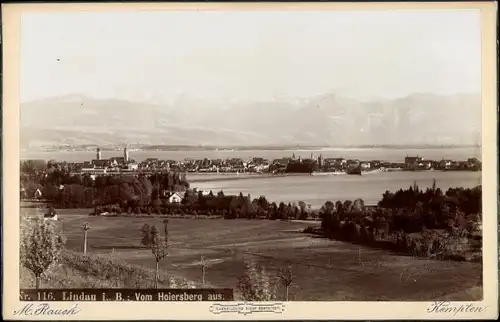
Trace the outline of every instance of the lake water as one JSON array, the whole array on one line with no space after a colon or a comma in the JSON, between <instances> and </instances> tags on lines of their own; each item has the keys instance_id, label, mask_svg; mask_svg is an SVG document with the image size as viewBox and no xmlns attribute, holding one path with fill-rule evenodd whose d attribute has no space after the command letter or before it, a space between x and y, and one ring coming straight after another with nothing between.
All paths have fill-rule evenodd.
<instances>
[{"instance_id":1,"label":"lake water","mask_svg":"<svg viewBox=\"0 0 500 322\"><path fill-rule=\"evenodd\" d=\"M245 195L250 194L254 198L264 195L270 201L298 202L302 200L313 207L319 207L329 200L334 202L338 200L353 200L361 197L367 204L375 204L380 200L383 193L388 190L393 192L402 188L407 188L415 182L422 188L432 187L434 177L438 188L445 190L451 187L458 187L471 188L481 184L481 172L471 172L463 171L453 172L429 171L427 172L379 172L367 173L360 176L341 174L326 174L307 176L264 177L238 180L233 179L225 180L192 182L191 187L195 187L201 190L211 190L215 193L221 190L226 194L237 194L241 192ZM188 179L207 178L211 175L204 175L188 174Z\"/></svg>"},{"instance_id":2,"label":"lake water","mask_svg":"<svg viewBox=\"0 0 500 322\"><path fill-rule=\"evenodd\" d=\"M434 160L448 159L457 160L467 160L468 158L475 157L481 160L481 149L477 147L458 148L409 149L383 148L329 148L314 150L264 150L230 151L225 150L215 151L130 151L130 158L140 161L150 158L168 159L175 160L212 158L211 159L222 158L242 158L246 159L254 157L261 157L269 159L273 159L295 155L297 157L307 158L311 156L312 152L316 158L320 153L324 158L333 157L342 157L348 159L373 160L380 160L392 162L403 162L406 156L421 156L427 159ZM75 162L89 161L95 158L95 152L91 151L35 152L34 151L21 151L21 159L39 159ZM123 156L123 151L102 151L102 158L106 158Z\"/></svg>"}]
</instances>

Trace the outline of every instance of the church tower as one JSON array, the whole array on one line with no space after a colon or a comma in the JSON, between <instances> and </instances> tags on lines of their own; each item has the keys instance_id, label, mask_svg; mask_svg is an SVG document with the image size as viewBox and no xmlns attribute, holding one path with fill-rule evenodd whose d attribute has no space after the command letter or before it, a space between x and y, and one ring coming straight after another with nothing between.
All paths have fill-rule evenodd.
<instances>
[{"instance_id":1,"label":"church tower","mask_svg":"<svg viewBox=\"0 0 500 322\"><path fill-rule=\"evenodd\" d=\"M100 148L97 148L96 158L97 160L101 160L101 152Z\"/></svg>"},{"instance_id":2,"label":"church tower","mask_svg":"<svg viewBox=\"0 0 500 322\"><path fill-rule=\"evenodd\" d=\"M124 151L124 160L125 162L129 162L129 154L127 149L125 146Z\"/></svg>"}]
</instances>

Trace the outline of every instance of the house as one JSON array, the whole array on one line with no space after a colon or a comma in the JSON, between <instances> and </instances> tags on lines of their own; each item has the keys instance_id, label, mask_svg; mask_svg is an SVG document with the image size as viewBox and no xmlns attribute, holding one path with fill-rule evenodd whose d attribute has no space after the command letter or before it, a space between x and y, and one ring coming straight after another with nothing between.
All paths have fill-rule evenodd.
<instances>
[{"instance_id":1,"label":"house","mask_svg":"<svg viewBox=\"0 0 500 322\"><path fill-rule=\"evenodd\" d=\"M94 159L93 161L92 159L92 164L96 167L102 167L100 168L106 167L110 165L111 165L111 161L106 159L100 160Z\"/></svg>"},{"instance_id":2,"label":"house","mask_svg":"<svg viewBox=\"0 0 500 322\"><path fill-rule=\"evenodd\" d=\"M230 166L231 167L242 167L244 162L243 159L239 158L231 158L226 160L226 164Z\"/></svg>"},{"instance_id":3,"label":"house","mask_svg":"<svg viewBox=\"0 0 500 322\"><path fill-rule=\"evenodd\" d=\"M265 170L268 170L269 169L269 165L259 165L254 168L256 172L261 172Z\"/></svg>"},{"instance_id":4,"label":"house","mask_svg":"<svg viewBox=\"0 0 500 322\"><path fill-rule=\"evenodd\" d=\"M406 158L405 156L405 163L404 161L405 167L410 168L418 167L420 163L421 163L424 161L423 157L415 156L417 157L411 157L407 156Z\"/></svg>"},{"instance_id":5,"label":"house","mask_svg":"<svg viewBox=\"0 0 500 322\"><path fill-rule=\"evenodd\" d=\"M460 168L461 164L461 162L459 161L452 161L451 164L451 168L456 169Z\"/></svg>"},{"instance_id":6,"label":"house","mask_svg":"<svg viewBox=\"0 0 500 322\"><path fill-rule=\"evenodd\" d=\"M435 162L430 160L425 160L427 161L423 161L419 163L419 166L426 169L430 169L434 166Z\"/></svg>"},{"instance_id":7,"label":"house","mask_svg":"<svg viewBox=\"0 0 500 322\"><path fill-rule=\"evenodd\" d=\"M264 158L260 157L253 157L252 162L255 164L260 164L264 163Z\"/></svg>"},{"instance_id":8,"label":"house","mask_svg":"<svg viewBox=\"0 0 500 322\"><path fill-rule=\"evenodd\" d=\"M42 193L40 189L38 188L37 188L34 193L34 198L38 199L42 197Z\"/></svg>"},{"instance_id":9,"label":"house","mask_svg":"<svg viewBox=\"0 0 500 322\"><path fill-rule=\"evenodd\" d=\"M467 160L467 164L469 168L480 168L481 166L481 161L480 161L476 158L470 158Z\"/></svg>"},{"instance_id":10,"label":"house","mask_svg":"<svg viewBox=\"0 0 500 322\"><path fill-rule=\"evenodd\" d=\"M350 160L346 160L345 163L346 166L352 166L357 165L355 166L359 165L360 161L356 159L348 159Z\"/></svg>"},{"instance_id":11,"label":"house","mask_svg":"<svg viewBox=\"0 0 500 322\"><path fill-rule=\"evenodd\" d=\"M279 158L281 159L277 159L273 160L273 165L278 165L283 166L287 167L286 166L289 162L292 159L288 158ZM300 161L300 156L299 159Z\"/></svg>"},{"instance_id":12,"label":"house","mask_svg":"<svg viewBox=\"0 0 500 322\"><path fill-rule=\"evenodd\" d=\"M84 163L81 168L82 171L86 171L90 170L95 169L95 165L90 163Z\"/></svg>"},{"instance_id":13,"label":"house","mask_svg":"<svg viewBox=\"0 0 500 322\"><path fill-rule=\"evenodd\" d=\"M168 195L168 202L171 203L181 203L183 199L183 196L178 192L173 192Z\"/></svg>"},{"instance_id":14,"label":"house","mask_svg":"<svg viewBox=\"0 0 500 322\"><path fill-rule=\"evenodd\" d=\"M451 166L452 162L451 160L441 160L439 164L440 168L445 169L449 168Z\"/></svg>"},{"instance_id":15,"label":"house","mask_svg":"<svg viewBox=\"0 0 500 322\"><path fill-rule=\"evenodd\" d=\"M334 158L332 159L335 164L345 165L347 162L347 160L343 158Z\"/></svg>"},{"instance_id":16,"label":"house","mask_svg":"<svg viewBox=\"0 0 500 322\"><path fill-rule=\"evenodd\" d=\"M125 157L112 157L114 158L110 158L111 165L115 166L125 164L126 162Z\"/></svg>"},{"instance_id":17,"label":"house","mask_svg":"<svg viewBox=\"0 0 500 322\"><path fill-rule=\"evenodd\" d=\"M127 169L133 171L139 170L138 169L138 164L136 163L130 163L127 165Z\"/></svg>"},{"instance_id":18,"label":"house","mask_svg":"<svg viewBox=\"0 0 500 322\"><path fill-rule=\"evenodd\" d=\"M337 165L343 165L348 161L343 158L326 158L322 161L326 164Z\"/></svg>"},{"instance_id":19,"label":"house","mask_svg":"<svg viewBox=\"0 0 500 322\"><path fill-rule=\"evenodd\" d=\"M370 169L371 167L371 163L369 162L362 162L360 165L362 169Z\"/></svg>"},{"instance_id":20,"label":"house","mask_svg":"<svg viewBox=\"0 0 500 322\"><path fill-rule=\"evenodd\" d=\"M384 168L391 168L393 164L392 163L387 161L382 161L384 162L381 162L380 166Z\"/></svg>"}]
</instances>

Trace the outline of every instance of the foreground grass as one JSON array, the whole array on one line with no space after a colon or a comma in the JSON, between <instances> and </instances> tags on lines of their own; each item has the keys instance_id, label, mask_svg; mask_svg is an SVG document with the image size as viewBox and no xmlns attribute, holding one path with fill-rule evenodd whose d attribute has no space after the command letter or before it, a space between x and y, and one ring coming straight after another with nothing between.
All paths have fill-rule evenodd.
<instances>
[{"instance_id":1,"label":"foreground grass","mask_svg":"<svg viewBox=\"0 0 500 322\"><path fill-rule=\"evenodd\" d=\"M312 222L293 222L250 220L199 220L171 219L169 223L169 255L160 265L164 275L175 276L182 280L194 281L200 286L202 279L200 261L202 255L207 264L205 281L208 287L233 288L238 301L237 285L244 268L244 260L254 259L264 266L271 277L276 276L278 269L291 264L294 278L290 288L290 301L373 301L377 300L408 301L427 301L446 297L452 300L479 300L482 296L482 263L433 260L403 256L390 251L307 235L301 232ZM60 210L61 225L67 239L66 248L81 253L83 241L82 223L88 222L92 228L88 235L88 251L92 254L99 254L107 260L112 257L119 262L150 271L148 286L152 284L155 263L150 251L140 248L140 229L145 224L161 226L161 218L89 217L88 210ZM68 275L77 274L89 279L88 284L105 282L107 273L87 272L68 264L64 266ZM53 283L67 275L62 269L53 275ZM278 300L283 300L284 290L278 286ZM134 284L130 282L118 284L134 288ZM41 287L46 287L47 282L43 281ZM94 284L100 287L105 284Z\"/></svg>"},{"instance_id":2,"label":"foreground grass","mask_svg":"<svg viewBox=\"0 0 500 322\"><path fill-rule=\"evenodd\" d=\"M61 259L42 275L41 288L129 288L144 289L153 287L155 271L138 265L132 265L120 260L108 256L96 255L86 255L68 250L65 250L61 255ZM196 288L201 286L184 278L173 277L163 271L159 271L159 288ZM21 288L31 288L35 286L35 279L33 274L25 268L21 266L20 271L20 284Z\"/></svg>"}]
</instances>

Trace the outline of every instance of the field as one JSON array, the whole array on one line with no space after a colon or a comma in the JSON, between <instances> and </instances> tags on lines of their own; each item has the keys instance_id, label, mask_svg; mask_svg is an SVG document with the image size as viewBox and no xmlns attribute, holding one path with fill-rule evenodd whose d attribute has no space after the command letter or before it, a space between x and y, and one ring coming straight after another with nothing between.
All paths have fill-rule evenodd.
<instances>
[{"instance_id":1,"label":"field","mask_svg":"<svg viewBox=\"0 0 500 322\"><path fill-rule=\"evenodd\" d=\"M161 269L169 274L198 283L202 281L200 261L202 255L207 263L206 282L211 287L236 287L246 258L254 258L263 264L271 275L275 275L278 268L291 264L294 276L290 291L290 300L319 300L324 301L335 300L368 301L372 300L413 301L442 299L453 300L479 300L482 296L481 280L482 270L480 263L445 261L431 261L393 254L385 250L371 249L356 245L312 236L299 232L312 223L259 220L185 219L169 219L170 254L161 264ZM140 229L145 224L162 226L162 218L89 217L90 209L58 210L67 241L66 248L80 253L83 246L83 223L88 222L91 227L88 233L88 249L91 253L100 254L135 265L154 268L155 262L149 251L140 247ZM34 215L34 209L25 209L21 212ZM278 288L278 297L282 298L283 291Z\"/></svg>"}]
</instances>

